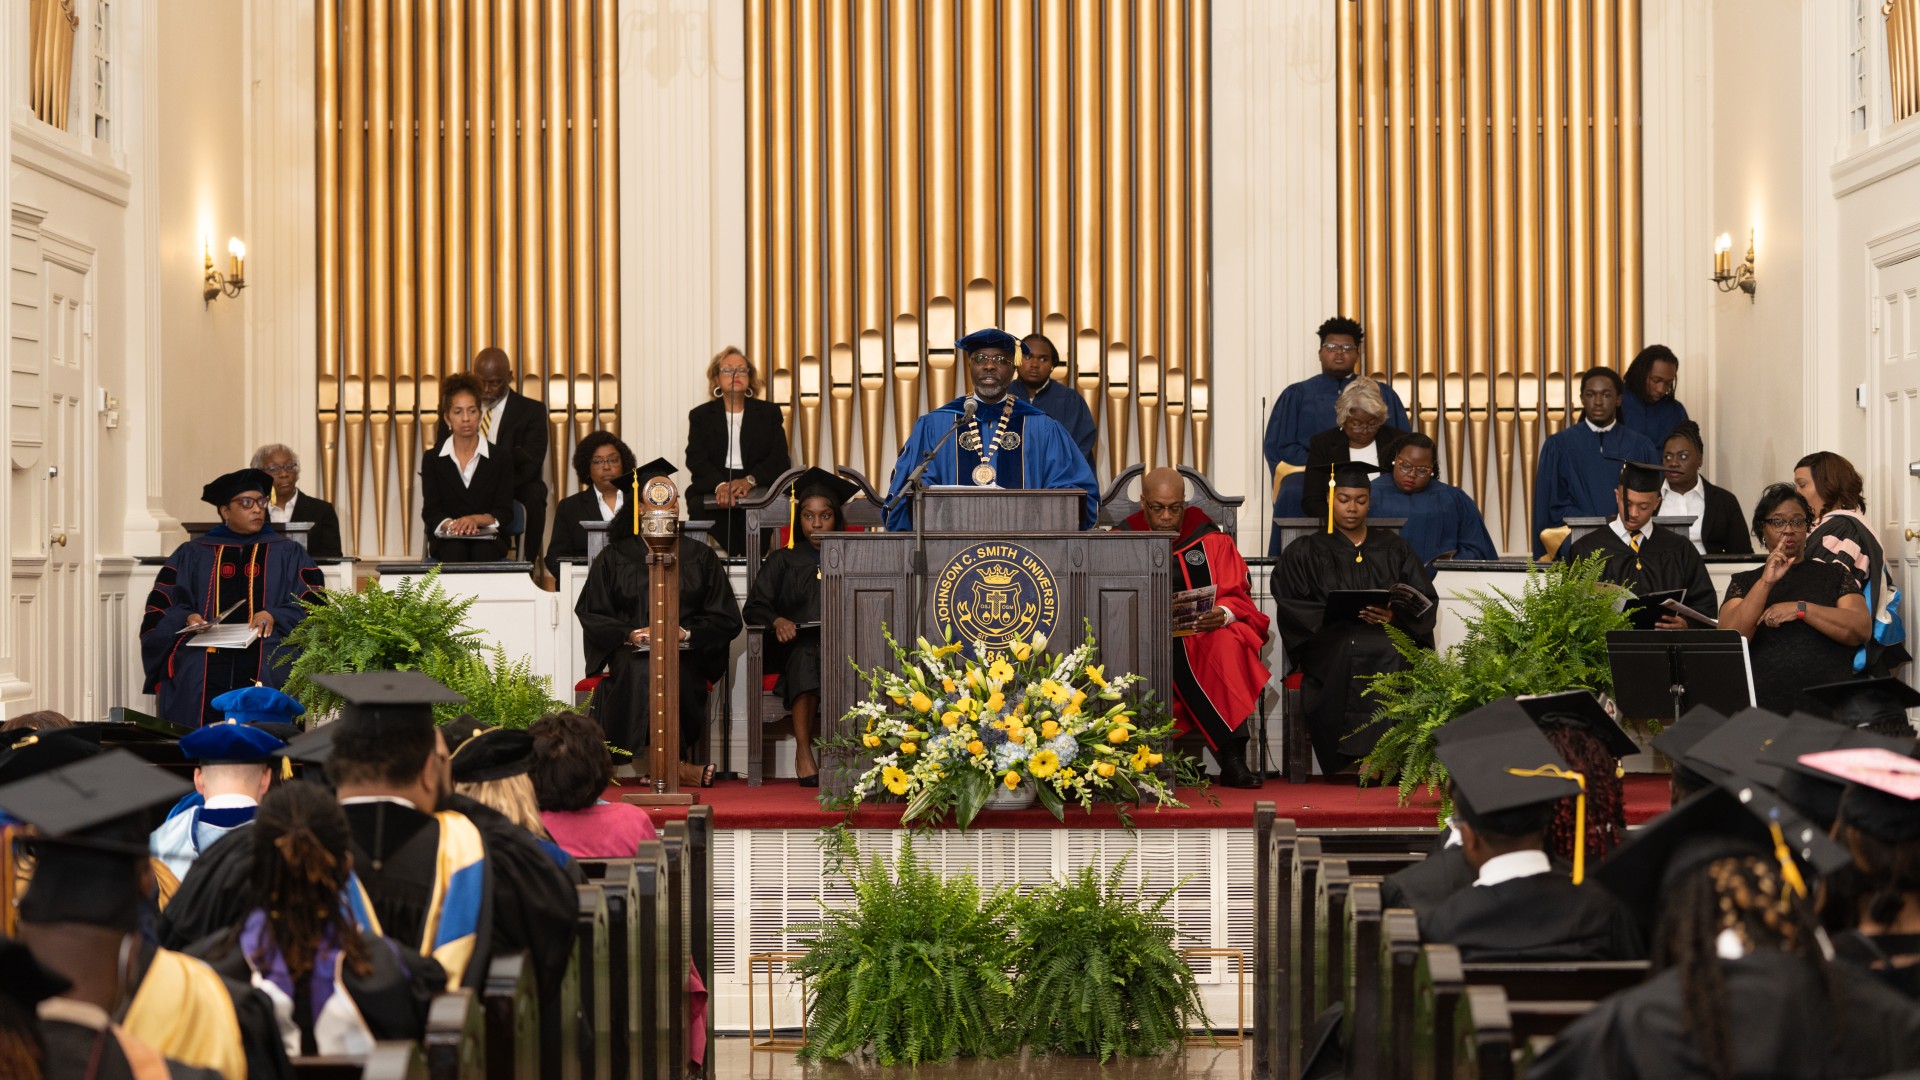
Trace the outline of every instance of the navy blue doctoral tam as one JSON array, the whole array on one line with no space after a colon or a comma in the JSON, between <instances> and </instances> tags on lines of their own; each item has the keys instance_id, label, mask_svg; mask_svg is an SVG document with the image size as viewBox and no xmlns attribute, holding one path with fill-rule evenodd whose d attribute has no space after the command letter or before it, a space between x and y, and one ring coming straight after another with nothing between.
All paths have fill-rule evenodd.
<instances>
[{"instance_id":1,"label":"navy blue doctoral tam","mask_svg":"<svg viewBox=\"0 0 1920 1080\"><path fill-rule=\"evenodd\" d=\"M997 328L986 328L972 332L955 342L955 349L969 353L996 347L1011 356L1019 349L1019 342L1010 334Z\"/></svg>"},{"instance_id":2,"label":"navy blue doctoral tam","mask_svg":"<svg viewBox=\"0 0 1920 1080\"><path fill-rule=\"evenodd\" d=\"M246 724L229 721L205 726L181 737L179 747L183 756L206 765L221 764L265 764L286 745L282 740L258 728Z\"/></svg>"},{"instance_id":3,"label":"navy blue doctoral tam","mask_svg":"<svg viewBox=\"0 0 1920 1080\"><path fill-rule=\"evenodd\" d=\"M306 712L305 705L278 689L262 685L253 685L230 690L213 698L210 704L227 720L248 724L260 722L288 723Z\"/></svg>"}]
</instances>

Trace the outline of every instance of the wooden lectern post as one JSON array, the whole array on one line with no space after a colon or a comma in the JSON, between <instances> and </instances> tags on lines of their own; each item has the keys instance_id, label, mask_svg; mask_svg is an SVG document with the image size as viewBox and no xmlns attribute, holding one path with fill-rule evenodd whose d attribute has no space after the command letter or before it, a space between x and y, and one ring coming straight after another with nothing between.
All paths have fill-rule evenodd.
<instances>
[{"instance_id":1,"label":"wooden lectern post","mask_svg":"<svg viewBox=\"0 0 1920 1080\"><path fill-rule=\"evenodd\" d=\"M651 693L649 755L652 791L623 797L626 802L644 805L690 805L694 796L679 791L680 723L679 715L680 633L678 549L680 539L676 487L668 477L649 478L642 491L641 538L648 550L646 561L649 569L649 684Z\"/></svg>"}]
</instances>

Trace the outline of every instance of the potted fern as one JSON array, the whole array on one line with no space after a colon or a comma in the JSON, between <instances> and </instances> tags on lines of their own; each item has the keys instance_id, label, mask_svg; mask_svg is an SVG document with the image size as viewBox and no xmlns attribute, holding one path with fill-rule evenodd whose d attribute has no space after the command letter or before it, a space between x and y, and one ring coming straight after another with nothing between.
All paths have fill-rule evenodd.
<instances>
[{"instance_id":1,"label":"potted fern","mask_svg":"<svg viewBox=\"0 0 1920 1080\"><path fill-rule=\"evenodd\" d=\"M1370 682L1371 694L1383 704L1374 716L1392 721L1362 765L1362 779L1396 783L1403 806L1420 786L1442 791L1448 774L1434 754L1434 732L1454 718L1502 697L1584 689L1607 695L1612 689L1605 634L1631 625L1621 609L1621 592L1599 581L1605 557L1597 553L1574 563L1529 564L1522 592L1517 597L1497 589L1464 593L1473 606L1463 619L1467 632L1460 642L1439 653L1421 648L1391 624L1386 631L1409 666L1404 670L1376 675Z\"/></svg>"}]
</instances>

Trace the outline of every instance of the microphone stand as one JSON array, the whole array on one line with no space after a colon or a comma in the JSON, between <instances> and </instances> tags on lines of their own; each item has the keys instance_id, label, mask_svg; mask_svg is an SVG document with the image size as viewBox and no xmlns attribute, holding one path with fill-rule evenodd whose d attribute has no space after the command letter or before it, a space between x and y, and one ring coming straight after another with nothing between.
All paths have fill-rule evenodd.
<instances>
[{"instance_id":1,"label":"microphone stand","mask_svg":"<svg viewBox=\"0 0 1920 1080\"><path fill-rule=\"evenodd\" d=\"M912 520L914 543L910 574L914 596L914 619L912 631L916 636L924 632L927 569L925 536L922 525L925 483L924 476L931 462L943 446L956 435L962 425L972 419L978 406L977 400L971 396L966 399L962 412L938 442L930 448L911 472L902 487L888 503L885 509L889 514L904 497L912 500Z\"/></svg>"}]
</instances>

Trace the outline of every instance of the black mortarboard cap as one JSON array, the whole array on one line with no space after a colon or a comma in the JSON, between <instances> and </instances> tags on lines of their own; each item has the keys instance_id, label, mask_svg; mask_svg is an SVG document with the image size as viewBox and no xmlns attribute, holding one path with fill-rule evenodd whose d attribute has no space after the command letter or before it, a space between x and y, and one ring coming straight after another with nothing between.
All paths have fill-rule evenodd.
<instances>
[{"instance_id":1,"label":"black mortarboard cap","mask_svg":"<svg viewBox=\"0 0 1920 1080\"><path fill-rule=\"evenodd\" d=\"M1920 761L1885 747L1846 748L1803 756L1799 762L1848 782L1837 815L1842 822L1884 842L1898 844L1920 839Z\"/></svg>"},{"instance_id":2,"label":"black mortarboard cap","mask_svg":"<svg viewBox=\"0 0 1920 1080\"><path fill-rule=\"evenodd\" d=\"M819 467L811 467L791 484L793 498L798 502L814 496L826 496L835 506L843 505L861 494L861 488L851 481Z\"/></svg>"},{"instance_id":3,"label":"black mortarboard cap","mask_svg":"<svg viewBox=\"0 0 1920 1080\"><path fill-rule=\"evenodd\" d=\"M1790 725L1764 748L1759 757L1763 771L1769 768L1777 769L1777 791L1781 799L1825 830L1829 831L1837 815L1846 782L1835 775L1799 761L1802 756L1837 749L1881 748L1910 756L1915 748L1914 740L1902 740L1846 727L1802 713L1793 714Z\"/></svg>"},{"instance_id":4,"label":"black mortarboard cap","mask_svg":"<svg viewBox=\"0 0 1920 1080\"><path fill-rule=\"evenodd\" d=\"M997 348L1012 356L1018 351L1020 342L1010 334L997 328L985 328L972 332L956 341L954 347L958 350L970 353L990 348Z\"/></svg>"},{"instance_id":5,"label":"black mortarboard cap","mask_svg":"<svg viewBox=\"0 0 1920 1080\"><path fill-rule=\"evenodd\" d=\"M1737 784L1732 787L1715 785L1698 792L1637 831L1598 868L1594 878L1631 909L1646 927L1654 926L1663 898L1693 872L1721 858L1749 855L1776 860L1775 826L1799 876L1811 889L1812 880L1849 864L1850 855L1808 821L1753 784Z\"/></svg>"},{"instance_id":6,"label":"black mortarboard cap","mask_svg":"<svg viewBox=\"0 0 1920 1080\"><path fill-rule=\"evenodd\" d=\"M287 741L287 745L275 753L275 756L310 765L324 766L331 755L337 724L327 723L310 729Z\"/></svg>"},{"instance_id":7,"label":"black mortarboard cap","mask_svg":"<svg viewBox=\"0 0 1920 1080\"><path fill-rule=\"evenodd\" d=\"M1778 782L1777 771L1759 763L1759 757L1766 745L1790 726L1788 718L1757 707L1750 707L1739 712L1695 743L1680 759L1685 766L1712 781L1719 782L1736 775L1759 781L1771 788Z\"/></svg>"},{"instance_id":8,"label":"black mortarboard cap","mask_svg":"<svg viewBox=\"0 0 1920 1080\"><path fill-rule=\"evenodd\" d=\"M35 827L37 837L69 844L144 856L148 849L143 810L171 804L192 789L187 783L123 750L103 753L0 787L0 811Z\"/></svg>"},{"instance_id":9,"label":"black mortarboard cap","mask_svg":"<svg viewBox=\"0 0 1920 1080\"><path fill-rule=\"evenodd\" d=\"M225 505L237 496L249 491L254 491L266 496L273 491L273 479L264 470L248 468L229 473L219 477L204 486L201 498L205 502L217 507Z\"/></svg>"},{"instance_id":10,"label":"black mortarboard cap","mask_svg":"<svg viewBox=\"0 0 1920 1080\"><path fill-rule=\"evenodd\" d=\"M12 939L0 938L0 995L15 1002L25 1015L31 1016L39 1002L59 995L71 988L71 981L41 965L26 946Z\"/></svg>"},{"instance_id":11,"label":"black mortarboard cap","mask_svg":"<svg viewBox=\"0 0 1920 1080\"><path fill-rule=\"evenodd\" d=\"M1372 463L1357 461L1350 461L1334 464L1332 468L1334 486L1350 488L1368 488L1371 484L1371 474L1382 471L1380 467Z\"/></svg>"},{"instance_id":12,"label":"black mortarboard cap","mask_svg":"<svg viewBox=\"0 0 1920 1080\"><path fill-rule=\"evenodd\" d=\"M1635 461L1606 454L1607 460L1619 462L1621 466L1617 485L1625 490L1643 493L1660 493L1665 480L1665 473L1663 465Z\"/></svg>"},{"instance_id":13,"label":"black mortarboard cap","mask_svg":"<svg viewBox=\"0 0 1920 1080\"><path fill-rule=\"evenodd\" d=\"M256 728L267 733L277 739L282 743L288 743L301 736L302 730L297 724L281 721L258 720L248 722L249 726Z\"/></svg>"},{"instance_id":14,"label":"black mortarboard cap","mask_svg":"<svg viewBox=\"0 0 1920 1080\"><path fill-rule=\"evenodd\" d=\"M380 671L313 676L313 682L343 699L347 705L342 711L342 721L367 720L376 721L415 721L432 724L432 705L444 703L464 703L467 698L448 689L441 683L417 671Z\"/></svg>"},{"instance_id":15,"label":"black mortarboard cap","mask_svg":"<svg viewBox=\"0 0 1920 1080\"><path fill-rule=\"evenodd\" d=\"M463 713L441 726L442 736L446 743L449 753L455 753L467 741L488 729L469 713Z\"/></svg>"},{"instance_id":16,"label":"black mortarboard cap","mask_svg":"<svg viewBox=\"0 0 1920 1080\"><path fill-rule=\"evenodd\" d=\"M677 467L665 458L656 458L638 466L618 479L615 484L623 490L630 490L635 481L643 484L648 480L658 476L671 476L678 471Z\"/></svg>"},{"instance_id":17,"label":"black mortarboard cap","mask_svg":"<svg viewBox=\"0 0 1920 1080\"><path fill-rule=\"evenodd\" d=\"M534 765L533 736L523 729L497 728L479 734L466 741L452 757L451 764L452 779L457 783L479 783L504 779L529 773Z\"/></svg>"},{"instance_id":18,"label":"black mortarboard cap","mask_svg":"<svg viewBox=\"0 0 1920 1080\"><path fill-rule=\"evenodd\" d=\"M1907 710L1920 705L1920 693L1895 676L1845 680L1806 688L1804 693L1828 706L1832 720L1851 726L1861 726L1888 719L1907 720Z\"/></svg>"},{"instance_id":19,"label":"black mortarboard cap","mask_svg":"<svg viewBox=\"0 0 1920 1080\"><path fill-rule=\"evenodd\" d=\"M12 783L101 754L100 732L95 725L83 724L69 727L30 732L26 731L12 733L14 737L0 749L0 785Z\"/></svg>"},{"instance_id":20,"label":"black mortarboard cap","mask_svg":"<svg viewBox=\"0 0 1920 1080\"><path fill-rule=\"evenodd\" d=\"M1531 732L1537 730L1532 720L1513 696L1501 698L1456 717L1434 730L1435 746L1461 741L1517 732Z\"/></svg>"},{"instance_id":21,"label":"black mortarboard cap","mask_svg":"<svg viewBox=\"0 0 1920 1080\"><path fill-rule=\"evenodd\" d=\"M1490 814L1551 802L1581 793L1578 782L1555 775L1516 775L1515 770L1528 771L1546 767L1568 772L1569 766L1539 731L1530 725L1525 729L1451 742L1436 748L1435 754L1447 768L1455 789L1478 814Z\"/></svg>"},{"instance_id":22,"label":"black mortarboard cap","mask_svg":"<svg viewBox=\"0 0 1920 1080\"><path fill-rule=\"evenodd\" d=\"M1681 716L1678 722L1668 726L1650 741L1653 748L1677 762L1702 739L1727 721L1727 717L1709 706L1696 705Z\"/></svg>"},{"instance_id":23,"label":"black mortarboard cap","mask_svg":"<svg viewBox=\"0 0 1920 1080\"><path fill-rule=\"evenodd\" d=\"M1574 690L1554 694L1522 696L1517 699L1519 704L1535 722L1544 728L1555 723L1586 730L1602 743L1615 758L1624 758L1639 752L1639 746L1609 714L1590 691Z\"/></svg>"}]
</instances>

